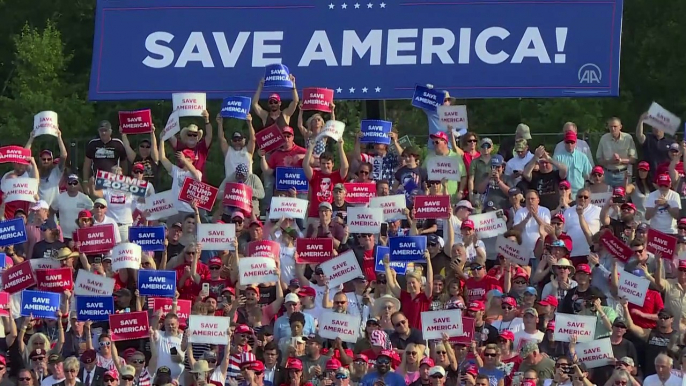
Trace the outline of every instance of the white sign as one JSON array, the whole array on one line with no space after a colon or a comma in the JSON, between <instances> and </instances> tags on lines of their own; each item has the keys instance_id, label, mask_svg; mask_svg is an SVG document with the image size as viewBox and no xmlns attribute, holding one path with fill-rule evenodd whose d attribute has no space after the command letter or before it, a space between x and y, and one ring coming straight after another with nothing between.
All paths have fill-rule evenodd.
<instances>
[{"instance_id":1,"label":"white sign","mask_svg":"<svg viewBox=\"0 0 686 386\"><path fill-rule=\"evenodd\" d=\"M437 109L437 113L439 117L441 123L443 127L448 128L448 125L452 127L453 131L460 131L461 129L465 129L465 132L468 127L468 122L467 109L466 105L440 105Z\"/></svg>"},{"instance_id":2,"label":"white sign","mask_svg":"<svg viewBox=\"0 0 686 386\"><path fill-rule=\"evenodd\" d=\"M623 270L619 275L618 282L618 289L620 296L626 297L627 301L639 307L643 307L650 282L645 278L637 276Z\"/></svg>"},{"instance_id":3,"label":"white sign","mask_svg":"<svg viewBox=\"0 0 686 386\"><path fill-rule=\"evenodd\" d=\"M202 116L202 114L206 109L206 93L172 93L173 109L178 111L178 117L197 116Z\"/></svg>"},{"instance_id":4,"label":"white sign","mask_svg":"<svg viewBox=\"0 0 686 386\"><path fill-rule=\"evenodd\" d=\"M458 181L462 178L459 169L459 165L460 159L456 156L431 156L425 161L428 179L431 181L440 181L445 177L447 180Z\"/></svg>"},{"instance_id":5,"label":"white sign","mask_svg":"<svg viewBox=\"0 0 686 386\"><path fill-rule=\"evenodd\" d=\"M507 230L507 225L501 209L496 211L473 215L469 216L469 219L473 221L475 226L475 230L480 240L495 237L504 234Z\"/></svg>"},{"instance_id":6,"label":"white sign","mask_svg":"<svg viewBox=\"0 0 686 386\"><path fill-rule=\"evenodd\" d=\"M132 243L121 243L112 248L112 269L115 271L128 268L133 269L140 269L141 265L141 257L142 249L139 245Z\"/></svg>"},{"instance_id":7,"label":"white sign","mask_svg":"<svg viewBox=\"0 0 686 386\"><path fill-rule=\"evenodd\" d=\"M580 343L576 345L576 353L579 361L583 363L590 369L604 366L612 364L612 360L614 356L611 343L609 338L605 338L586 343Z\"/></svg>"},{"instance_id":8,"label":"white sign","mask_svg":"<svg viewBox=\"0 0 686 386\"><path fill-rule=\"evenodd\" d=\"M233 243L236 238L235 229L235 224L197 224L196 228L197 242L202 244L204 250L213 250L218 251L233 250Z\"/></svg>"},{"instance_id":9,"label":"white sign","mask_svg":"<svg viewBox=\"0 0 686 386\"><path fill-rule=\"evenodd\" d=\"M239 259L239 265L240 285L259 284L273 282L277 282L278 278L276 268L276 263L273 258L257 257L248 257Z\"/></svg>"},{"instance_id":10,"label":"white sign","mask_svg":"<svg viewBox=\"0 0 686 386\"><path fill-rule=\"evenodd\" d=\"M590 194L590 198L591 204L598 206L602 208L606 203L606 202L612 198L612 192L603 192L601 193L592 193Z\"/></svg>"},{"instance_id":11,"label":"white sign","mask_svg":"<svg viewBox=\"0 0 686 386\"><path fill-rule=\"evenodd\" d=\"M455 309L453 310L429 311L421 313L423 339L427 340L434 339L442 339L442 334L444 333L451 337L463 336L463 330L462 313L460 309Z\"/></svg>"},{"instance_id":12,"label":"white sign","mask_svg":"<svg viewBox=\"0 0 686 386\"><path fill-rule=\"evenodd\" d=\"M58 116L56 112L50 111L42 111L34 116L34 127L33 125L34 136L47 135L51 135L56 137L59 129L58 122Z\"/></svg>"},{"instance_id":13,"label":"white sign","mask_svg":"<svg viewBox=\"0 0 686 386\"><path fill-rule=\"evenodd\" d=\"M146 220L154 221L167 218L178 214L178 211L175 207L175 202L178 202L178 198L171 189L166 191L151 195L145 198L144 211L146 215Z\"/></svg>"},{"instance_id":14,"label":"white sign","mask_svg":"<svg viewBox=\"0 0 686 386\"><path fill-rule=\"evenodd\" d=\"M554 341L563 342L569 342L571 336L576 335L577 337L577 342L590 342L594 340L597 318L596 316L585 316L572 314L556 313L555 322Z\"/></svg>"},{"instance_id":15,"label":"white sign","mask_svg":"<svg viewBox=\"0 0 686 386\"><path fill-rule=\"evenodd\" d=\"M681 124L681 119L655 102L653 102L648 111L648 116L645 122L651 126L672 135L677 131Z\"/></svg>"},{"instance_id":16,"label":"white sign","mask_svg":"<svg viewBox=\"0 0 686 386\"><path fill-rule=\"evenodd\" d=\"M381 225L384 219L383 209L379 208L353 207L349 207L347 211L347 223L350 233L362 233L379 234Z\"/></svg>"},{"instance_id":17,"label":"white sign","mask_svg":"<svg viewBox=\"0 0 686 386\"><path fill-rule=\"evenodd\" d=\"M283 218L298 219L306 219L309 201L291 197L281 197L273 196L271 202L269 216L269 220L275 220Z\"/></svg>"},{"instance_id":18,"label":"white sign","mask_svg":"<svg viewBox=\"0 0 686 386\"><path fill-rule=\"evenodd\" d=\"M227 345L228 343L227 331L229 330L230 322L230 318L224 317L191 315L188 320L189 342L194 343L200 343L218 345Z\"/></svg>"},{"instance_id":19,"label":"white sign","mask_svg":"<svg viewBox=\"0 0 686 386\"><path fill-rule=\"evenodd\" d=\"M402 194L394 195L378 197L372 197L369 202L369 208L381 208L383 211L383 221L387 222L400 219L401 220L406 218L405 212L406 206L406 197Z\"/></svg>"},{"instance_id":20,"label":"white sign","mask_svg":"<svg viewBox=\"0 0 686 386\"><path fill-rule=\"evenodd\" d=\"M181 128L180 125L180 118L178 110L174 110L170 115L166 124L164 128L160 134L161 141L165 141L179 133Z\"/></svg>"},{"instance_id":21,"label":"white sign","mask_svg":"<svg viewBox=\"0 0 686 386\"><path fill-rule=\"evenodd\" d=\"M74 286L74 294L78 296L112 296L115 283L115 279L110 278L87 271L83 269L80 269L77 276Z\"/></svg>"},{"instance_id":22,"label":"white sign","mask_svg":"<svg viewBox=\"0 0 686 386\"><path fill-rule=\"evenodd\" d=\"M360 336L360 324L361 322L359 316L355 316L347 314L332 312L334 311L325 310L320 315L318 319L319 325L319 334L322 338L336 340L334 339L339 338L344 342L355 343Z\"/></svg>"},{"instance_id":23,"label":"white sign","mask_svg":"<svg viewBox=\"0 0 686 386\"><path fill-rule=\"evenodd\" d=\"M329 137L338 142L340 140L345 129L345 123L338 121L330 120L326 122L324 127L317 137L316 140L323 138L325 136Z\"/></svg>"},{"instance_id":24,"label":"white sign","mask_svg":"<svg viewBox=\"0 0 686 386\"><path fill-rule=\"evenodd\" d=\"M38 181L33 178L7 178L2 181L0 188L3 193L3 201L6 203L17 201L23 201L34 202L36 201L34 196L38 194Z\"/></svg>"},{"instance_id":25,"label":"white sign","mask_svg":"<svg viewBox=\"0 0 686 386\"><path fill-rule=\"evenodd\" d=\"M355 255L353 251L350 250L332 259L320 264L320 266L328 279L328 288L336 288L340 285L358 277L364 276Z\"/></svg>"},{"instance_id":26,"label":"white sign","mask_svg":"<svg viewBox=\"0 0 686 386\"><path fill-rule=\"evenodd\" d=\"M34 271L34 272L39 269L52 269L61 268L61 265L59 261L49 258L39 258L37 259L31 259L29 260Z\"/></svg>"},{"instance_id":27,"label":"white sign","mask_svg":"<svg viewBox=\"0 0 686 386\"><path fill-rule=\"evenodd\" d=\"M522 246L516 242L504 237L498 237L496 244L496 251L510 261L520 265L524 266L528 265L529 261L529 256L522 253Z\"/></svg>"}]
</instances>

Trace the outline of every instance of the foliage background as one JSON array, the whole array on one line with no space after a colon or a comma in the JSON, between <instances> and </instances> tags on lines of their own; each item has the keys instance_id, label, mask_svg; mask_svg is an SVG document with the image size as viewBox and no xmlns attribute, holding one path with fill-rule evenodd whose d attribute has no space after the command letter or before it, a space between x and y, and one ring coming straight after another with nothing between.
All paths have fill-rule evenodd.
<instances>
[{"instance_id":1,"label":"foliage background","mask_svg":"<svg viewBox=\"0 0 686 386\"><path fill-rule=\"evenodd\" d=\"M171 110L171 101L159 101L90 103L86 99L92 52L95 0L0 0L0 145L22 144L26 141L36 112L50 110L58 111L61 129L69 147L71 141L76 166L81 164L86 141L94 136L98 120L107 119L117 125L117 111L151 107L157 127L163 126ZM686 51L680 48L686 46L686 28L681 19L686 12L686 0L625 0L621 59L620 98L518 99L500 99L459 101L468 105L470 130L495 136L512 134L517 123L528 123L540 143L557 143L563 122L574 121L594 143L604 131L604 120L613 116L622 117L626 131L633 132L638 116L655 100L679 116L686 116L686 98L682 92L686 84ZM418 144L425 143L427 126L425 114L410 106L409 101L387 101L387 118L396 122L401 136L408 135ZM364 103L357 101L338 101L337 107L338 118L354 129L365 114ZM219 149L215 145L207 171L213 182L222 180L223 166ZM46 146L57 150L53 139L40 137L35 148ZM245 130L244 122L225 122L227 130ZM207 108L213 116L218 111L219 102L213 102ZM348 149L352 142L352 130L346 130ZM539 133L552 133L544 137Z\"/></svg>"}]
</instances>

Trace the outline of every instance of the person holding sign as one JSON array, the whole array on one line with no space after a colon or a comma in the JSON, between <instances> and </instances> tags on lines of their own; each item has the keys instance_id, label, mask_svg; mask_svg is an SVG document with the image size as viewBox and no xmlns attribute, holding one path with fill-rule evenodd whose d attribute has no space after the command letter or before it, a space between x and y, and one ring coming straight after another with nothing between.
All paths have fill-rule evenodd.
<instances>
[{"instance_id":1,"label":"person holding sign","mask_svg":"<svg viewBox=\"0 0 686 386\"><path fill-rule=\"evenodd\" d=\"M98 129L98 138L90 140L86 146L85 156L83 166L83 181L89 181L91 176L95 174L98 170L108 171L117 166L125 166L127 155L123 143L120 139L112 137L112 127L109 121L104 120L100 122Z\"/></svg>"},{"instance_id":2,"label":"person holding sign","mask_svg":"<svg viewBox=\"0 0 686 386\"><path fill-rule=\"evenodd\" d=\"M355 143L353 152L353 156L356 161L362 163L368 163L372 164L372 172L371 179L375 181L381 180L391 182L394 177L395 171L399 165L398 154L402 154L403 150L398 142L397 132L390 132L390 138L395 148L396 152L390 152L387 144L373 144L373 150L368 152L362 153L361 148L360 139L365 135L361 132L355 134Z\"/></svg>"},{"instance_id":3,"label":"person holding sign","mask_svg":"<svg viewBox=\"0 0 686 386\"><path fill-rule=\"evenodd\" d=\"M316 113L310 116L303 125L303 118L302 101L299 106L300 108L298 117L297 126L308 145L314 141L314 148L313 152L314 158L316 161L322 153L326 150L326 145L329 138L325 136L318 140L316 139L323 128L325 124L325 121L320 113ZM335 115L335 105L332 101L330 105L331 109L330 120L336 120Z\"/></svg>"},{"instance_id":4,"label":"person holding sign","mask_svg":"<svg viewBox=\"0 0 686 386\"><path fill-rule=\"evenodd\" d=\"M235 167L234 171L223 180L219 187L218 197L224 197L225 193L226 183L236 183L248 185L252 190L252 216L259 217L260 213L259 203L265 196L265 190L261 179L250 171L253 168L244 163L238 163ZM225 206L224 209L224 214L228 214L233 213L236 208ZM250 165L253 163L250 160Z\"/></svg>"},{"instance_id":5,"label":"person holding sign","mask_svg":"<svg viewBox=\"0 0 686 386\"><path fill-rule=\"evenodd\" d=\"M339 159L341 164L339 170L334 170L334 159L332 154L325 152L320 155L319 162L320 169L313 169L311 165L314 148L314 144L309 145L303 161L303 168L306 176L310 184L310 191L308 215L310 219L318 217L319 209L320 204L325 202L331 204L333 201L333 190L334 186L340 183L344 183L348 173L349 167L348 160L344 148L344 141L341 137L341 140L337 142Z\"/></svg>"},{"instance_id":6,"label":"person holding sign","mask_svg":"<svg viewBox=\"0 0 686 386\"><path fill-rule=\"evenodd\" d=\"M155 127L153 123L150 135L150 139L143 139L139 142L137 154L131 146L127 134L123 133L121 134L122 140L128 161L135 167L132 170L132 176L144 179L150 183L157 183L160 181L158 172L159 164L159 155L157 139L155 133ZM141 165L143 168L141 177L136 172L135 165ZM120 133L122 130L120 125L120 127Z\"/></svg>"},{"instance_id":7,"label":"person holding sign","mask_svg":"<svg viewBox=\"0 0 686 386\"><path fill-rule=\"evenodd\" d=\"M205 166L213 138L213 131L209 112L204 109L202 116L205 122L205 131L201 130L194 123L181 129L178 140L176 136L172 136L169 141L175 152L182 152L189 151L191 161L194 168L198 170L201 174L204 174ZM162 146L165 141L160 141ZM205 132L205 136L203 140L203 132ZM202 181L207 182L204 178Z\"/></svg>"},{"instance_id":8,"label":"person holding sign","mask_svg":"<svg viewBox=\"0 0 686 386\"><path fill-rule=\"evenodd\" d=\"M290 74L289 78L293 85L292 92L292 100L286 109L281 110L282 103L279 94L274 93L268 96L268 110L263 109L259 104L260 97L266 80L263 78L259 81L258 86L252 100L252 108L263 123L263 127L268 127L276 123L281 130L290 124L290 119L295 112L299 102L299 97L294 75Z\"/></svg>"},{"instance_id":9,"label":"person holding sign","mask_svg":"<svg viewBox=\"0 0 686 386\"><path fill-rule=\"evenodd\" d=\"M448 180L448 192L451 196L456 195L455 199L459 200L463 198L462 193L467 186L468 181L467 176L468 175L462 159L457 153L450 149L448 135L444 132L437 132L430 135L431 144L429 149L433 148L433 152L429 152L421 164L426 166L432 158L439 157L450 157L457 160L457 178ZM431 173L428 173L427 179L431 177ZM450 135L453 136L452 131L450 131Z\"/></svg>"},{"instance_id":10,"label":"person holding sign","mask_svg":"<svg viewBox=\"0 0 686 386\"><path fill-rule=\"evenodd\" d=\"M57 141L60 152L57 164L52 151L47 149L42 150L39 154L41 162L39 168L39 173L42 177L39 183L38 192L39 199L46 201L51 206L59 194L59 190L68 156L67 149L63 140L61 130L57 129ZM30 149L35 138L35 131L31 131L30 137L25 146L26 149Z\"/></svg>"},{"instance_id":11,"label":"person holding sign","mask_svg":"<svg viewBox=\"0 0 686 386\"><path fill-rule=\"evenodd\" d=\"M132 193L108 188L97 190L95 184L95 179L91 177L90 184L90 189L92 196L100 199L104 199L107 204L108 209L106 214L117 226L121 240L128 240L128 228L133 225L133 221L134 197ZM110 172L118 176L123 176L123 169L118 166L114 166Z\"/></svg>"},{"instance_id":12,"label":"person holding sign","mask_svg":"<svg viewBox=\"0 0 686 386\"><path fill-rule=\"evenodd\" d=\"M28 179L31 178L37 180L40 186L40 172L33 157L28 157L26 160L27 164L13 163L12 166L12 170L4 174L0 180L0 185L7 180L11 180L24 178ZM15 217L15 213L19 208L26 215L29 211L29 207L36 201L34 196L34 201L24 201L0 202L0 204L4 204L4 219L11 219ZM5 192L0 192L0 201L2 198Z\"/></svg>"},{"instance_id":13,"label":"person holding sign","mask_svg":"<svg viewBox=\"0 0 686 386\"><path fill-rule=\"evenodd\" d=\"M173 165L167 158L165 148L164 141L160 141L159 151L160 157L160 161L162 165L172 178L172 191L174 197L179 197L185 178L191 178L197 181L201 181L203 177L202 172L194 166L195 153L190 148L176 153L176 159L180 166ZM173 224L183 219L186 215L195 213L188 203L177 200L174 204L179 213L178 215L168 219L168 222Z\"/></svg>"},{"instance_id":14,"label":"person holding sign","mask_svg":"<svg viewBox=\"0 0 686 386\"><path fill-rule=\"evenodd\" d=\"M255 149L255 130L252 123L252 115L248 113L246 119L248 130L248 134L247 145L245 136L239 131L235 131L231 137L231 143L229 144L225 136L224 129L224 122L220 112L216 118L218 126L217 129L217 134L224 159L224 165L225 175L228 176L235 171L238 164L243 164L248 165L249 173L252 174L252 160Z\"/></svg>"},{"instance_id":15,"label":"person holding sign","mask_svg":"<svg viewBox=\"0 0 686 386\"><path fill-rule=\"evenodd\" d=\"M424 292L421 291L422 287L422 280L421 271L408 272L406 275L406 290L401 289L397 281L395 271L390 266L389 256L385 255L383 259L384 268L388 282L387 289L391 294L400 300L403 312L407 317L410 327L422 330L421 313L429 310L430 308L433 290L433 271L431 259L428 251L425 251L425 257L427 269L426 278L426 283L424 286Z\"/></svg>"}]
</instances>

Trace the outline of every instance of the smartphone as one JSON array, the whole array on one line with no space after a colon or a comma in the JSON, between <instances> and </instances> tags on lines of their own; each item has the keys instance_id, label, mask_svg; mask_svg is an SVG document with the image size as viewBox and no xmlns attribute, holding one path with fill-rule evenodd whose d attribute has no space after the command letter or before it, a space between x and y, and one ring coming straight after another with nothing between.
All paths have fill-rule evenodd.
<instances>
[{"instance_id":1,"label":"smartphone","mask_svg":"<svg viewBox=\"0 0 686 386\"><path fill-rule=\"evenodd\" d=\"M175 348L177 347L172 347L170 350L170 354L173 355L177 355L178 353L177 349Z\"/></svg>"},{"instance_id":2,"label":"smartphone","mask_svg":"<svg viewBox=\"0 0 686 386\"><path fill-rule=\"evenodd\" d=\"M382 236L386 237L388 234L388 223L384 222L385 223L381 223L380 232L380 236Z\"/></svg>"},{"instance_id":3,"label":"smartphone","mask_svg":"<svg viewBox=\"0 0 686 386\"><path fill-rule=\"evenodd\" d=\"M616 204L623 204L625 202L625 198L621 196L613 196L612 198L612 202Z\"/></svg>"},{"instance_id":4,"label":"smartphone","mask_svg":"<svg viewBox=\"0 0 686 386\"><path fill-rule=\"evenodd\" d=\"M206 293L209 293L210 286L209 283L203 283L202 286L202 291Z\"/></svg>"},{"instance_id":5,"label":"smartphone","mask_svg":"<svg viewBox=\"0 0 686 386\"><path fill-rule=\"evenodd\" d=\"M92 261L96 264L101 264L102 262L102 257L97 256L99 257L94 257L94 261Z\"/></svg>"}]
</instances>

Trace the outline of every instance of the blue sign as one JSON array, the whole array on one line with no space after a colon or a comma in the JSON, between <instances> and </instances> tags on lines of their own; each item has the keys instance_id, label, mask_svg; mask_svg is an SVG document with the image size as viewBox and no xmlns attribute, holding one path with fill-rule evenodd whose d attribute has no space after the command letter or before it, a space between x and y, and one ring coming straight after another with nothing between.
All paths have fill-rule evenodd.
<instances>
[{"instance_id":1,"label":"blue sign","mask_svg":"<svg viewBox=\"0 0 686 386\"><path fill-rule=\"evenodd\" d=\"M282 64L270 64L265 67L264 84L264 88L293 88L293 84L290 78L290 72L287 66Z\"/></svg>"},{"instance_id":2,"label":"blue sign","mask_svg":"<svg viewBox=\"0 0 686 386\"><path fill-rule=\"evenodd\" d=\"M164 226L143 226L139 227L129 227L129 241L138 245L141 246L142 251L164 251L165 249L164 241L165 237L165 230Z\"/></svg>"},{"instance_id":3,"label":"blue sign","mask_svg":"<svg viewBox=\"0 0 686 386\"><path fill-rule=\"evenodd\" d=\"M0 253L0 270L5 269L7 261L7 257L5 253Z\"/></svg>"},{"instance_id":4,"label":"blue sign","mask_svg":"<svg viewBox=\"0 0 686 386\"><path fill-rule=\"evenodd\" d=\"M28 316L32 315L35 318L58 319L56 314L60 306L60 298L61 294L48 292L29 290L22 291L21 312L21 316Z\"/></svg>"},{"instance_id":5,"label":"blue sign","mask_svg":"<svg viewBox=\"0 0 686 386\"><path fill-rule=\"evenodd\" d=\"M384 144L389 145L391 142L390 134L392 127L392 122L380 120L362 120L360 128L362 135L360 139L360 143Z\"/></svg>"},{"instance_id":6,"label":"blue sign","mask_svg":"<svg viewBox=\"0 0 686 386\"><path fill-rule=\"evenodd\" d=\"M138 289L141 296L166 297L174 297L176 289L176 271L140 270L138 270Z\"/></svg>"},{"instance_id":7,"label":"blue sign","mask_svg":"<svg viewBox=\"0 0 686 386\"><path fill-rule=\"evenodd\" d=\"M233 118L237 119L246 120L246 119L251 107L251 97L236 96L232 96L223 99L222 107L220 113L222 117L227 118Z\"/></svg>"},{"instance_id":8,"label":"blue sign","mask_svg":"<svg viewBox=\"0 0 686 386\"><path fill-rule=\"evenodd\" d=\"M287 191L292 188L295 188L299 192L307 192L309 187L308 179L305 175L303 168L276 167L276 191Z\"/></svg>"},{"instance_id":9,"label":"blue sign","mask_svg":"<svg viewBox=\"0 0 686 386\"><path fill-rule=\"evenodd\" d=\"M169 99L174 92L206 92L208 99L221 99L229 95L252 96L267 66L277 63L287 64L301 87L321 87L335 90L335 100L380 99L410 99L417 84L431 84L461 98L566 97L618 96L623 0L568 0L546 1L486 0L341 1L281 0L128 0L98 0L89 98L95 100ZM188 20L203 20L199 24Z\"/></svg>"},{"instance_id":10,"label":"blue sign","mask_svg":"<svg viewBox=\"0 0 686 386\"><path fill-rule=\"evenodd\" d=\"M398 237L390 237L389 240L390 256L389 254L390 261L422 262L425 262L424 255L426 248L426 236L400 236Z\"/></svg>"},{"instance_id":11,"label":"blue sign","mask_svg":"<svg viewBox=\"0 0 686 386\"><path fill-rule=\"evenodd\" d=\"M424 86L418 85L415 87L415 91L412 98L412 106L420 108L429 111L433 112L437 112L438 106L442 105L446 95L445 91L441 91L431 88Z\"/></svg>"},{"instance_id":12,"label":"blue sign","mask_svg":"<svg viewBox=\"0 0 686 386\"><path fill-rule=\"evenodd\" d=\"M390 254L390 248L388 247L377 246L376 250L375 261L375 272L385 272L385 268L383 262L383 258L386 254ZM389 261L389 265L397 274L404 275L406 274L408 262L406 261Z\"/></svg>"},{"instance_id":13,"label":"blue sign","mask_svg":"<svg viewBox=\"0 0 686 386\"><path fill-rule=\"evenodd\" d=\"M3 247L23 243L27 241L27 237L26 230L24 222L22 218L14 219L0 222L0 247Z\"/></svg>"},{"instance_id":14,"label":"blue sign","mask_svg":"<svg viewBox=\"0 0 686 386\"><path fill-rule=\"evenodd\" d=\"M108 297L104 296L76 296L77 321L109 321L109 315L114 313L114 299L112 296Z\"/></svg>"}]
</instances>

